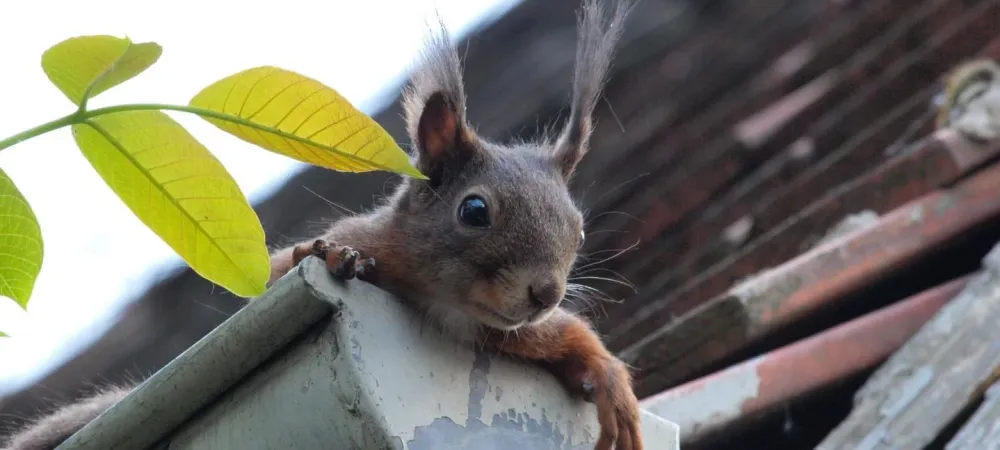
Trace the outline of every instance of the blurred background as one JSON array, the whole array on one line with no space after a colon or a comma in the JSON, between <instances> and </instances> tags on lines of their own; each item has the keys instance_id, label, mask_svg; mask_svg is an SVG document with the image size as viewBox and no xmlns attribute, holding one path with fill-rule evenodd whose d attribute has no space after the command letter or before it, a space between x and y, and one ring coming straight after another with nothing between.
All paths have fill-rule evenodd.
<instances>
[{"instance_id":1,"label":"blurred background","mask_svg":"<svg viewBox=\"0 0 1000 450\"><path fill-rule=\"evenodd\" d=\"M1000 173L992 164L998 149L934 127L947 72L972 57L1000 57L1000 0L641 0L630 17L598 115L591 149L572 186L588 213L588 283L610 297L585 309L614 351L637 369L637 391L653 411L681 424L685 448L813 448L837 427L864 427L850 420L853 396L875 370L982 271L982 258L1000 237ZM287 1L283 4L178 1L157 5L111 0L65 3L49 1L5 3L0 16L19 19L0 29L0 57L4 62L0 136L8 136L69 112L72 106L45 78L38 61L45 48L74 35L110 34L163 44L164 56L148 72L97 98L93 105L132 102L186 103L202 86L248 67L267 64L289 68L332 86L383 125L400 143L406 141L398 95L434 7L441 13L464 55L469 119L483 135L500 140L530 136L565 117L574 55L576 0L447 0ZM0 432L98 385L147 377L238 310L244 303L192 273L118 201L77 152L68 130L60 130L0 152L0 165L20 187L38 215L46 245L45 262L27 313L0 298L0 328L12 336L0 341ZM392 184L388 174L341 174L302 165L236 140L195 117L172 114L223 161L253 202L273 247L313 236L340 213L332 202L358 212ZM931 436L942 446L957 429L951 416ZM982 393L965 396L960 410L974 409Z\"/></svg>"}]
</instances>

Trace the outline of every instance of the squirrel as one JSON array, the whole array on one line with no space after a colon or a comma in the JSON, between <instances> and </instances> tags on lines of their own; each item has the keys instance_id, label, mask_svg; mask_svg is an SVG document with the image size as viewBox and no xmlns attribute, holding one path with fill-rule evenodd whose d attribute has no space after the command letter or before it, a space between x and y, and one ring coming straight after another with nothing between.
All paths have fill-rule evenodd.
<instances>
[{"instance_id":1,"label":"squirrel","mask_svg":"<svg viewBox=\"0 0 1000 450\"><path fill-rule=\"evenodd\" d=\"M501 144L479 137L466 120L466 97L460 58L443 25L428 39L419 64L402 96L407 128L415 153L415 164L428 180L403 178L391 195L372 211L336 220L324 235L272 252L270 284L282 277L310 255L324 259L333 277L369 282L399 298L427 320L455 338L540 365L560 379L569 392L595 403L600 431L594 450L643 450L640 411L628 367L607 349L589 321L560 307L570 285L568 281L585 238L583 215L570 193L569 182L588 145L593 126L592 114L604 85L629 7L629 0L617 0L609 15L596 0L585 0L578 21L578 39L569 118L558 135L547 135L531 143ZM12 438L8 450L49 449L73 433L64 425L57 431L30 429ZM72 406L54 413L72 418L77 429L87 422L82 416L99 413L129 392L121 388L83 400L100 406ZM37 423L35 427L51 426L52 416Z\"/></svg>"}]
</instances>

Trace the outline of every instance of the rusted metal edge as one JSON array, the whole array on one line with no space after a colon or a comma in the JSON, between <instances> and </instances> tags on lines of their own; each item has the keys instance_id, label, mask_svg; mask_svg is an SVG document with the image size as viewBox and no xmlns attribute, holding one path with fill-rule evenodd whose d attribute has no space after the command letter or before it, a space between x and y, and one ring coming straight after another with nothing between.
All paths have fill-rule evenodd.
<instances>
[{"instance_id":1,"label":"rusted metal edge","mask_svg":"<svg viewBox=\"0 0 1000 450\"><path fill-rule=\"evenodd\" d=\"M884 308L753 359L642 400L642 408L680 425L683 442L696 442L772 410L787 402L874 367L902 345L937 311L963 289L970 277L965 276L941 285Z\"/></svg>"},{"instance_id":2,"label":"rusted metal edge","mask_svg":"<svg viewBox=\"0 0 1000 450\"><path fill-rule=\"evenodd\" d=\"M641 370L637 377L637 391L647 395L667 388L690 373L724 357L731 355L748 344L807 315L872 282L897 271L972 228L1000 215L1000 165L994 165L949 189L938 189L883 216L877 225L859 230L828 242L733 288L726 294L659 328L620 353L621 357Z\"/></svg>"}]
</instances>

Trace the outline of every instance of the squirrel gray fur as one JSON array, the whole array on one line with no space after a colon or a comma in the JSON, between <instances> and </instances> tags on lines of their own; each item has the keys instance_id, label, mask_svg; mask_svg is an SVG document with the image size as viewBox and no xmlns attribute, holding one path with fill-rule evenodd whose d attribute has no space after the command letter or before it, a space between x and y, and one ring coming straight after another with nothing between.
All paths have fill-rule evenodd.
<instances>
[{"instance_id":1,"label":"squirrel gray fur","mask_svg":"<svg viewBox=\"0 0 1000 450\"><path fill-rule=\"evenodd\" d=\"M101 390L79 400L75 403L63 406L36 421L18 433L11 436L4 444L4 450L52 450L85 425L123 398L131 391L131 387L114 387Z\"/></svg>"}]
</instances>

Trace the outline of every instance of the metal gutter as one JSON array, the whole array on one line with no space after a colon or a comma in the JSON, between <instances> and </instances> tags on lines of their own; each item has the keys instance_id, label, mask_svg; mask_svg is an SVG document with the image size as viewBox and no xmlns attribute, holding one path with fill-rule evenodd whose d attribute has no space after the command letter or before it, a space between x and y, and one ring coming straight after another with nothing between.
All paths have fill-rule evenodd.
<instances>
[{"instance_id":1,"label":"metal gutter","mask_svg":"<svg viewBox=\"0 0 1000 450\"><path fill-rule=\"evenodd\" d=\"M571 449L590 450L597 438L596 415L592 404L570 397L556 379L539 368L461 345L429 328L399 302L374 286L359 281L335 282L319 259L309 258L270 289L139 386L136 390L61 445L59 450L179 449L332 448L357 449ZM677 449L678 427L646 412L643 427L647 449Z\"/></svg>"}]
</instances>

